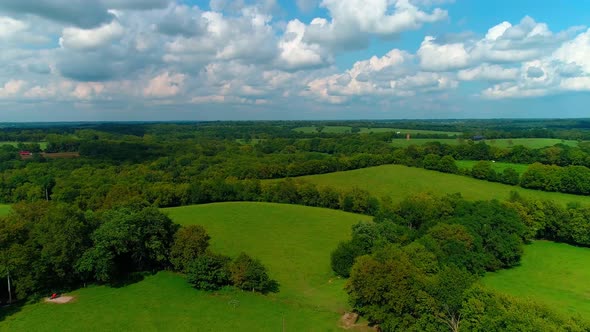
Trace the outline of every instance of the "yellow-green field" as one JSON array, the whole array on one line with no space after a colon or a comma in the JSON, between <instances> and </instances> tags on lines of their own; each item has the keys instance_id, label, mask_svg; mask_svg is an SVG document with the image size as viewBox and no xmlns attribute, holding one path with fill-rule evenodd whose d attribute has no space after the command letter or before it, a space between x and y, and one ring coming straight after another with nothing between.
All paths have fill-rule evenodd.
<instances>
[{"instance_id":1,"label":"yellow-green field","mask_svg":"<svg viewBox=\"0 0 590 332\"><path fill-rule=\"evenodd\" d=\"M578 314L583 317L590 318L590 272L590 249L545 241L537 241L526 247L520 266L507 270L487 274L483 280L484 284L499 291L521 297L527 298L547 304L552 308L567 314Z\"/></svg>"},{"instance_id":2,"label":"yellow-green field","mask_svg":"<svg viewBox=\"0 0 590 332\"><path fill-rule=\"evenodd\" d=\"M590 196L584 196L525 189L524 188L479 180L464 176L443 173L417 168L413 168L400 165L386 165L376 167L318 175L304 176L299 178L314 183L320 186L327 186L347 190L356 187L366 190L379 197L389 196L395 201L399 201L411 193L428 192L443 194L461 193L467 200L478 200L505 199L509 197L511 190L520 193L523 197L555 201L564 204L571 202L579 202L583 204L590 204Z\"/></svg>"},{"instance_id":3,"label":"yellow-green field","mask_svg":"<svg viewBox=\"0 0 590 332\"><path fill-rule=\"evenodd\" d=\"M0 216L3 216L8 214L10 210L10 205L4 204L0 204Z\"/></svg>"},{"instance_id":4,"label":"yellow-green field","mask_svg":"<svg viewBox=\"0 0 590 332\"><path fill-rule=\"evenodd\" d=\"M47 146L47 142L23 142L21 143L28 144L39 144L41 149L43 149L44 150ZM17 147L19 143L20 142L12 142L2 141L1 143L0 141L0 145L11 145L15 147Z\"/></svg>"}]
</instances>

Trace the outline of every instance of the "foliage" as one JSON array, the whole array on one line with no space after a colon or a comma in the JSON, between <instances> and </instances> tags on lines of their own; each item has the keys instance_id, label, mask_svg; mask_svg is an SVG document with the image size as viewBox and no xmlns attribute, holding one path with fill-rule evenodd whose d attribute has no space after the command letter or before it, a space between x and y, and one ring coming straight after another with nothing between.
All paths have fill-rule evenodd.
<instances>
[{"instance_id":1,"label":"foliage","mask_svg":"<svg viewBox=\"0 0 590 332\"><path fill-rule=\"evenodd\" d=\"M177 271L186 271L192 262L204 254L209 246L210 237L202 226L198 225L189 225L180 228L176 233L174 237L174 242L171 248L170 255L170 260Z\"/></svg>"},{"instance_id":2,"label":"foliage","mask_svg":"<svg viewBox=\"0 0 590 332\"><path fill-rule=\"evenodd\" d=\"M229 270L231 274L231 280L233 285L241 289L255 291L263 293L274 292L278 292L279 286L277 281L270 279L266 270L266 268L259 260L252 258L244 253L241 254L233 260L229 266Z\"/></svg>"},{"instance_id":3,"label":"foliage","mask_svg":"<svg viewBox=\"0 0 590 332\"><path fill-rule=\"evenodd\" d=\"M187 270L187 281L197 289L206 290L208 291L217 290L226 285L230 285L231 277L230 272L228 267L231 260L229 257L212 253L206 253L206 254L198 256L189 266Z\"/></svg>"}]
</instances>

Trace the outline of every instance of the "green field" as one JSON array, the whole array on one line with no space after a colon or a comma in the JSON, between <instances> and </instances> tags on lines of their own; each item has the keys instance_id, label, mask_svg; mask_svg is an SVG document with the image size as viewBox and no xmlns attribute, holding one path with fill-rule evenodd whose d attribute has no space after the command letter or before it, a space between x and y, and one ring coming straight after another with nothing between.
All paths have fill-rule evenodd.
<instances>
[{"instance_id":1,"label":"green field","mask_svg":"<svg viewBox=\"0 0 590 332\"><path fill-rule=\"evenodd\" d=\"M580 196L567 194L525 189L520 187L507 185L479 180L464 176L443 173L417 168L413 168L400 165L386 165L376 167L318 175L304 176L299 178L323 186L330 186L345 190L357 187L366 190L379 197L390 196L395 201L400 201L409 194L421 192L429 192L441 194L450 194L460 192L464 198L471 200L478 200L505 199L509 197L511 191L516 191L524 197L548 200L552 200L564 204L571 202L579 202L583 204L590 204L590 196Z\"/></svg>"},{"instance_id":2,"label":"green field","mask_svg":"<svg viewBox=\"0 0 590 332\"><path fill-rule=\"evenodd\" d=\"M501 162L492 162L492 168L497 172L503 172L507 168L511 168L520 174L524 173L530 165L524 164L507 163ZM456 163L459 168L472 169L474 165L480 161L462 160L457 160Z\"/></svg>"},{"instance_id":3,"label":"green field","mask_svg":"<svg viewBox=\"0 0 590 332\"><path fill-rule=\"evenodd\" d=\"M346 295L343 289L344 280L334 278L329 262L330 253L340 241L349 238L351 225L368 217L332 210L299 206L264 203L219 203L214 204L182 207L164 210L179 224L203 224L212 237L213 250L231 255L244 251L260 260L267 266L272 277L280 282L280 293L266 296L234 290L227 290L214 294L196 291L187 284L182 277L168 272L162 272L137 283L122 288L92 287L73 292L77 299L74 303L59 305L40 303L28 306L0 323L0 331L93 331L114 330L121 331L140 330L145 331L168 330L229 331L281 331L284 323L285 331L338 331L338 321L342 312L348 308Z\"/></svg>"},{"instance_id":4,"label":"green field","mask_svg":"<svg viewBox=\"0 0 590 332\"><path fill-rule=\"evenodd\" d=\"M23 142L21 143L30 144L39 144L41 148L42 149L44 150L47 146L47 142ZM0 145L11 145L15 147L17 147L19 143L20 142L12 142L2 141L1 143L0 141Z\"/></svg>"},{"instance_id":5,"label":"green field","mask_svg":"<svg viewBox=\"0 0 590 332\"><path fill-rule=\"evenodd\" d=\"M505 139L485 140L484 142L489 145L501 148L510 148L514 146L521 145L531 149L541 148L555 145L556 144L564 144L570 146L578 146L579 142L574 140L549 139L541 138L524 138L520 139ZM392 145L398 147L406 147L410 145L422 145L426 143L435 141L438 142L451 145L457 145L463 142L468 142L463 139L440 139L418 138L413 138L409 140L403 139L396 139L392 141Z\"/></svg>"},{"instance_id":6,"label":"green field","mask_svg":"<svg viewBox=\"0 0 590 332\"><path fill-rule=\"evenodd\" d=\"M404 148L413 145L423 145L430 142L440 142L441 144L456 145L467 141L463 140L465 139L457 138L440 139L426 138L412 138L409 140L403 138L399 139L394 139L391 144L396 147L400 147Z\"/></svg>"},{"instance_id":7,"label":"green field","mask_svg":"<svg viewBox=\"0 0 590 332\"><path fill-rule=\"evenodd\" d=\"M10 205L4 204L0 204L0 216L2 216L7 215L10 210Z\"/></svg>"},{"instance_id":8,"label":"green field","mask_svg":"<svg viewBox=\"0 0 590 332\"><path fill-rule=\"evenodd\" d=\"M590 273L590 249L545 241L536 241L532 245L526 246L520 267L487 274L483 280L484 284L499 291L521 297L529 298L548 305L556 310L569 314L579 314L584 317L590 317Z\"/></svg>"},{"instance_id":9,"label":"green field","mask_svg":"<svg viewBox=\"0 0 590 332\"><path fill-rule=\"evenodd\" d=\"M439 131L428 130L410 129L386 128L368 128L360 128L360 133L375 133L398 132L404 136L408 133L413 134L434 134L454 136L463 134L459 132ZM325 126L322 132L325 133L350 133L352 128L348 126ZM314 126L307 127L302 127L294 128L293 130L305 133L317 133L317 128Z\"/></svg>"}]
</instances>

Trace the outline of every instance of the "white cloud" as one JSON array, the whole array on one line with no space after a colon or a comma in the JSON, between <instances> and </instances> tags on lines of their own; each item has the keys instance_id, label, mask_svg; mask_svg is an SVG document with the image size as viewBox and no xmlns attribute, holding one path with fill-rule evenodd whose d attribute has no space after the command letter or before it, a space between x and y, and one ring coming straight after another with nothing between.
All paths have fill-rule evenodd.
<instances>
[{"instance_id":1,"label":"white cloud","mask_svg":"<svg viewBox=\"0 0 590 332\"><path fill-rule=\"evenodd\" d=\"M168 72L164 72L150 80L147 86L144 90L144 95L147 97L171 97L176 95L180 93L182 89L186 76L182 74L171 74Z\"/></svg>"},{"instance_id":2,"label":"white cloud","mask_svg":"<svg viewBox=\"0 0 590 332\"><path fill-rule=\"evenodd\" d=\"M26 83L26 82L22 80L18 80L12 79L8 81L2 86L0 86L0 98L14 97L15 96L25 87Z\"/></svg>"},{"instance_id":3,"label":"white cloud","mask_svg":"<svg viewBox=\"0 0 590 332\"><path fill-rule=\"evenodd\" d=\"M481 80L488 81L508 81L515 80L518 78L520 71L516 68L506 68L500 65L496 65L482 64L482 65L472 68L459 71L457 75L460 80L467 81Z\"/></svg>"},{"instance_id":4,"label":"white cloud","mask_svg":"<svg viewBox=\"0 0 590 332\"><path fill-rule=\"evenodd\" d=\"M12 37L16 34L25 30L29 26L25 22L8 17L0 17L0 39Z\"/></svg>"},{"instance_id":5,"label":"white cloud","mask_svg":"<svg viewBox=\"0 0 590 332\"><path fill-rule=\"evenodd\" d=\"M298 20L293 20L288 23L284 33L278 45L280 50L279 61L282 64L288 69L300 69L320 66L326 64L329 60L321 53L323 52L320 46L316 44L308 44L303 41L303 37L305 32L305 25Z\"/></svg>"},{"instance_id":6,"label":"white cloud","mask_svg":"<svg viewBox=\"0 0 590 332\"><path fill-rule=\"evenodd\" d=\"M471 61L470 56L462 43L444 44L435 44L435 37L427 36L424 39L417 53L420 58L420 63L423 69L433 71L446 71L468 67Z\"/></svg>"},{"instance_id":7,"label":"white cloud","mask_svg":"<svg viewBox=\"0 0 590 332\"><path fill-rule=\"evenodd\" d=\"M118 21L114 20L112 22L93 29L84 29L68 27L63 30L62 36L59 41L61 47L78 50L89 50L102 47L123 36L124 32L124 28L120 25Z\"/></svg>"}]
</instances>

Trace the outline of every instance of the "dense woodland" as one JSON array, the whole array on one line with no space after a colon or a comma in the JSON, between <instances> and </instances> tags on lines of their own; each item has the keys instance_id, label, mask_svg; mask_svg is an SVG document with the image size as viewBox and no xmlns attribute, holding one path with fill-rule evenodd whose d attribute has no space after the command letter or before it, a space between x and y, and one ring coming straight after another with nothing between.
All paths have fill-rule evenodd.
<instances>
[{"instance_id":1,"label":"dense woodland","mask_svg":"<svg viewBox=\"0 0 590 332\"><path fill-rule=\"evenodd\" d=\"M581 319L565 320L548 309L490 292L478 286L477 280L486 272L518 266L525 244L536 238L590 247L590 207L527 200L515 194L505 201L469 202L456 195L437 197L427 194L414 195L395 205L386 197L376 197L360 189L344 191L289 178L391 164L401 164L535 189L590 195L590 142L590 122L582 120L528 121L456 121L416 122L314 122L315 127L340 125L352 127L351 133L301 133L292 129L311 124L306 122L243 122L119 124L77 124L9 126L0 130L0 141L19 142L0 145L0 202L14 204L10 215L0 219L0 274L11 281L12 292L0 291L2 300L34 299L52 292L74 289L89 283L125 283L132 275L168 269L185 274L188 282L198 289L214 290L227 286L264 293L279 291L279 283L270 279L262 262L245 254L231 258L210 251L208 234L201 226L179 227L157 208L225 201L263 201L323 207L374 216L374 222L357 224L352 231L352 240L340 244L331 255L333 272L349 279L347 289L353 309L384 330L428 331L555 330L581 331L590 329ZM404 128L461 132L459 145L435 143L397 148L390 142L405 138L394 132L362 134L353 128ZM523 146L500 148L470 138L477 136L492 138L538 137L581 140L577 148L562 144L533 150ZM492 161L531 164L522 176L509 167L499 174L492 167ZM469 170L457 168L456 160L480 160ZM80 154L74 158L61 158L51 154L66 152ZM416 134L433 140L449 136L438 134ZM34 154L22 159L20 151L28 151Z\"/></svg>"}]
</instances>

